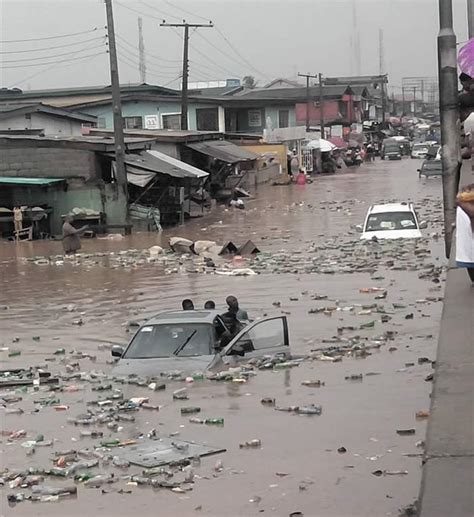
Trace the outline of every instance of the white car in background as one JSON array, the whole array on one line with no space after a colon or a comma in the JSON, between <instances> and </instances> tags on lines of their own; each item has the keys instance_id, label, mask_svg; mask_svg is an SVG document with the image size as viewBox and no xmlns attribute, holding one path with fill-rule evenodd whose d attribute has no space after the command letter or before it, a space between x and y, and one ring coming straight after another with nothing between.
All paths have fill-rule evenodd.
<instances>
[{"instance_id":1,"label":"white car in background","mask_svg":"<svg viewBox=\"0 0 474 517\"><path fill-rule=\"evenodd\" d=\"M363 226L359 225L355 228L362 233L360 238L363 240L377 239L422 238L421 230L427 227L426 221L419 222L416 212L412 203L387 203L389 204L372 205L369 209Z\"/></svg>"},{"instance_id":2,"label":"white car in background","mask_svg":"<svg viewBox=\"0 0 474 517\"><path fill-rule=\"evenodd\" d=\"M436 144L436 142L427 141L425 142L420 142L414 143L411 152L411 158L417 159L421 159L425 158L427 154L429 149L432 145Z\"/></svg>"}]
</instances>

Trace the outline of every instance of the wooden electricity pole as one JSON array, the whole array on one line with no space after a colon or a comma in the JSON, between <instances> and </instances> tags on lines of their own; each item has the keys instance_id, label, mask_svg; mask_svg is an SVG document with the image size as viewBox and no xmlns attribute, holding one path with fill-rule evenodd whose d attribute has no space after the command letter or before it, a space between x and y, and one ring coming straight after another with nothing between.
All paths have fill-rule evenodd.
<instances>
[{"instance_id":1,"label":"wooden electricity pole","mask_svg":"<svg viewBox=\"0 0 474 517\"><path fill-rule=\"evenodd\" d=\"M189 54L189 28L212 28L214 23L210 22L207 24L191 24L184 21L181 23L166 23L165 20L159 25L163 27L167 27L184 28L184 36L183 59L182 82L181 118L181 130L188 130L188 87L189 65L188 52Z\"/></svg>"},{"instance_id":2,"label":"wooden electricity pole","mask_svg":"<svg viewBox=\"0 0 474 517\"><path fill-rule=\"evenodd\" d=\"M112 0L104 0L106 8L108 41L109 51L110 69L113 109L114 131L114 143L116 171L116 180L120 199L120 193L124 197L123 202L124 206L121 215L122 220L120 224L128 223L128 189L127 176L125 164L125 148L122 113L120 88L116 47L112 4Z\"/></svg>"},{"instance_id":3,"label":"wooden electricity pole","mask_svg":"<svg viewBox=\"0 0 474 517\"><path fill-rule=\"evenodd\" d=\"M300 77L305 77L306 79L306 100L307 104L306 109L306 131L309 132L310 130L310 108L311 104L310 85L310 78L315 78L315 79L319 76L315 75L298 73L299 78Z\"/></svg>"}]
</instances>

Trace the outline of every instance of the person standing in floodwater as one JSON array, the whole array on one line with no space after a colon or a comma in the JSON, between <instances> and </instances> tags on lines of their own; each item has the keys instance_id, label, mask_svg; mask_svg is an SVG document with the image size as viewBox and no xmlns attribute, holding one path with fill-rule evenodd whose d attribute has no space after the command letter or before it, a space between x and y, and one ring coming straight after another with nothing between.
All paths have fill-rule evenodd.
<instances>
[{"instance_id":1,"label":"person standing in floodwater","mask_svg":"<svg viewBox=\"0 0 474 517\"><path fill-rule=\"evenodd\" d=\"M65 254L73 254L77 252L81 248L81 244L79 236L82 233L89 227L86 225L79 229L77 229L72 225L73 217L67 216L64 223L62 227L62 239L63 247Z\"/></svg>"},{"instance_id":2,"label":"person standing in floodwater","mask_svg":"<svg viewBox=\"0 0 474 517\"><path fill-rule=\"evenodd\" d=\"M474 283L474 184L470 184L461 189L457 197L456 228L456 263L458 267L466 268L472 282Z\"/></svg>"}]
</instances>

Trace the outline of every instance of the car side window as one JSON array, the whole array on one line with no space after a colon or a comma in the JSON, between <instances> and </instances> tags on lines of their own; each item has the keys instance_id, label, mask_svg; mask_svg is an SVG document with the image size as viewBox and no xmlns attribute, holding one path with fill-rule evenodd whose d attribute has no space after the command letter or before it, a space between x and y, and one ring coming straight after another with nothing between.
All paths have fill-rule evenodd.
<instances>
[{"instance_id":1,"label":"car side window","mask_svg":"<svg viewBox=\"0 0 474 517\"><path fill-rule=\"evenodd\" d=\"M283 318L274 318L272 319L259 322L254 326L245 332L234 344L229 352L229 355L244 355L247 353L255 351L263 351L267 349L284 346L286 344L285 339L285 323Z\"/></svg>"},{"instance_id":2,"label":"car side window","mask_svg":"<svg viewBox=\"0 0 474 517\"><path fill-rule=\"evenodd\" d=\"M221 318L218 315L214 320L214 328L216 332L217 338L220 338L222 335L227 329Z\"/></svg>"}]
</instances>

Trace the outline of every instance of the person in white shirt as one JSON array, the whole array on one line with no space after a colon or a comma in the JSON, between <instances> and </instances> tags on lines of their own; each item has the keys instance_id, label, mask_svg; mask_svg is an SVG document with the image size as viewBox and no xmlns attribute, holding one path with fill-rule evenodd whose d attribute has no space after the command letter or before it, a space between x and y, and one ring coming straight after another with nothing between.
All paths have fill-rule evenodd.
<instances>
[{"instance_id":1,"label":"person in white shirt","mask_svg":"<svg viewBox=\"0 0 474 517\"><path fill-rule=\"evenodd\" d=\"M457 200L458 205L456 215L456 263L458 267L467 268L470 279L474 284L474 183L464 187L458 195Z\"/></svg>"}]
</instances>

